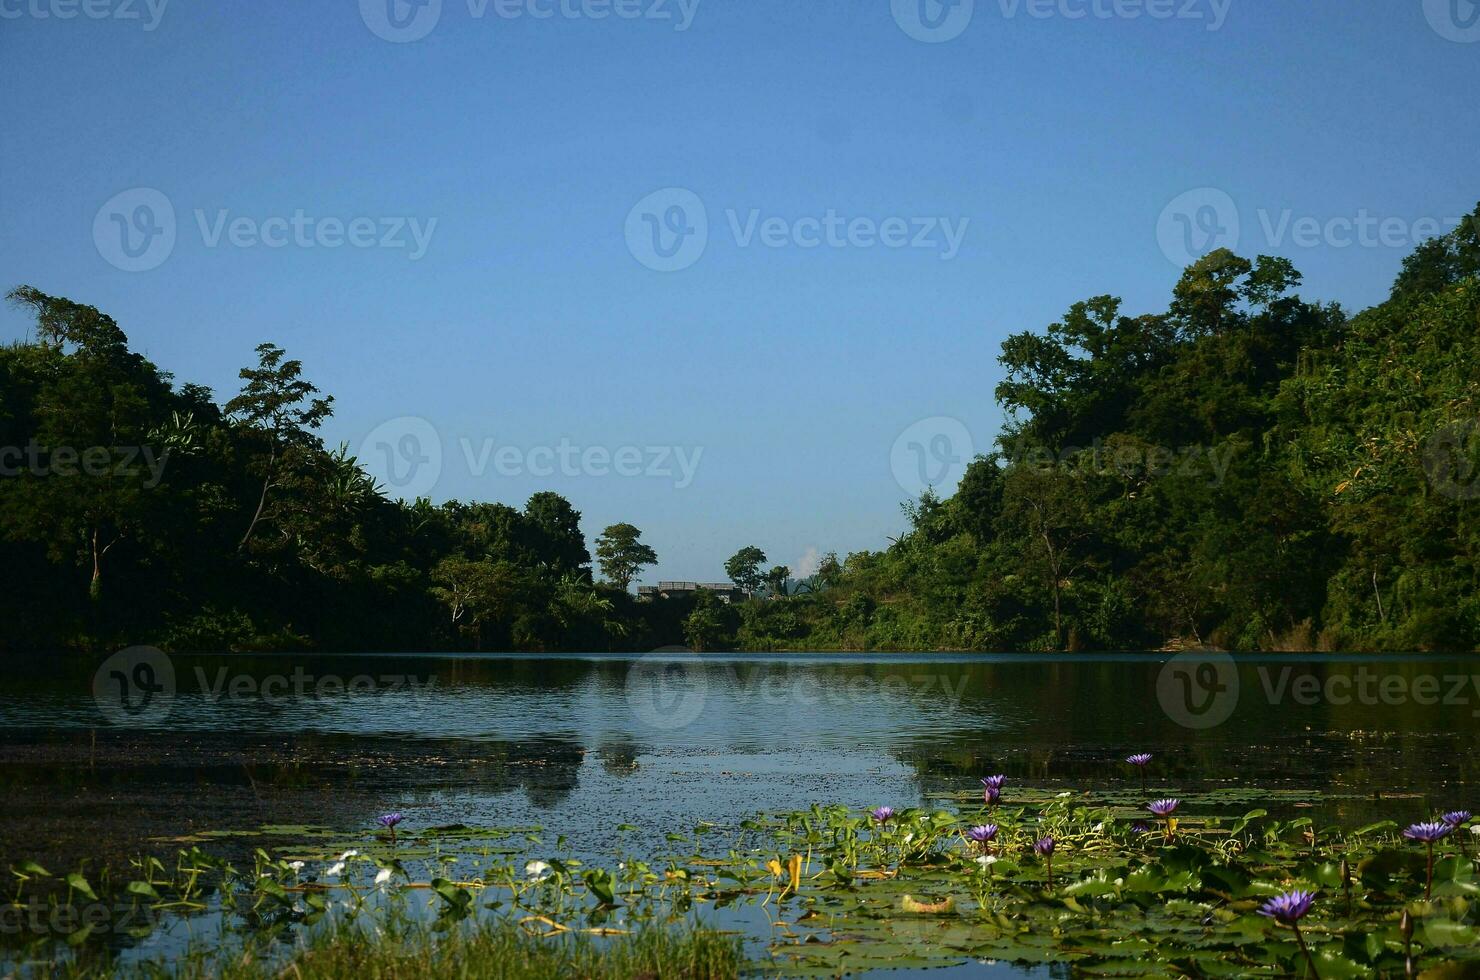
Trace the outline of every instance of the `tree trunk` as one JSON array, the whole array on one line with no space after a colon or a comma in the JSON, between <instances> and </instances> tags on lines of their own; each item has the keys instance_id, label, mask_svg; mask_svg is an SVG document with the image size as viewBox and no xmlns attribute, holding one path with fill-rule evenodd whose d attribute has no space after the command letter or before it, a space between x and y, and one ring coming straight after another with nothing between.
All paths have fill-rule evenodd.
<instances>
[{"instance_id":1,"label":"tree trunk","mask_svg":"<svg viewBox=\"0 0 1480 980\"><path fill-rule=\"evenodd\" d=\"M276 458L276 443L274 442L271 447L267 471L261 491L258 504L251 522L239 544L238 551L244 550L262 516L265 506L265 501L271 484Z\"/></svg>"}]
</instances>

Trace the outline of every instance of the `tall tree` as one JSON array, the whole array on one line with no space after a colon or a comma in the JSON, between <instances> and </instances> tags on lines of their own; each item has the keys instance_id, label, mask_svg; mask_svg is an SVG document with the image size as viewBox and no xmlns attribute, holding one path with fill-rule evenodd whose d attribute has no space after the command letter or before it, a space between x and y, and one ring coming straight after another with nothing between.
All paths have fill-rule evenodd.
<instances>
[{"instance_id":1,"label":"tall tree","mask_svg":"<svg viewBox=\"0 0 1480 980\"><path fill-rule=\"evenodd\" d=\"M256 347L259 358L258 367L241 369L239 376L245 382L240 393L225 406L226 413L254 431L265 450L256 462L261 484L252 516L238 545L239 550L245 550L258 526L268 515L269 497L281 475L303 461L303 457L319 447L319 440L311 434L332 412L332 396L320 398L316 387L302 378L302 363L297 360L284 360L285 351L271 342Z\"/></svg>"},{"instance_id":2,"label":"tall tree","mask_svg":"<svg viewBox=\"0 0 1480 980\"><path fill-rule=\"evenodd\" d=\"M633 525L626 523L619 523L607 527L597 541L597 556L602 573L620 589L625 590L642 567L656 563L658 559L653 549L640 541L641 531Z\"/></svg>"},{"instance_id":3,"label":"tall tree","mask_svg":"<svg viewBox=\"0 0 1480 980\"><path fill-rule=\"evenodd\" d=\"M746 546L725 562L725 571L735 586L748 596L753 595L765 580L760 566L768 559L765 553L756 546Z\"/></svg>"}]
</instances>

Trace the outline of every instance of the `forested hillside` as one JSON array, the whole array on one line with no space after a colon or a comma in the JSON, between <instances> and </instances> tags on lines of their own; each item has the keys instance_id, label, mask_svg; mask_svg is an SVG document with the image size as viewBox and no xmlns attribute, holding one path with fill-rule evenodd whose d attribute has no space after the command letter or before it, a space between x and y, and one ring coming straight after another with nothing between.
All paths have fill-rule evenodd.
<instances>
[{"instance_id":1,"label":"forested hillside","mask_svg":"<svg viewBox=\"0 0 1480 980\"><path fill-rule=\"evenodd\" d=\"M21 286L9 298L36 313L35 339L0 349L0 650L96 649L149 643L173 650L271 649L376 650L474 649L646 649L680 633L675 610L641 609L624 590L595 583L578 511L556 493L535 493L521 509L495 503L390 502L343 447L329 450L315 433L333 406L304 376L303 366L271 343L258 347L256 363L242 370L241 392L220 406L209 390L173 379L130 348L114 320L92 308ZM610 544L613 569L651 563L651 553L620 524Z\"/></svg>"},{"instance_id":2,"label":"forested hillside","mask_svg":"<svg viewBox=\"0 0 1480 980\"><path fill-rule=\"evenodd\" d=\"M885 552L857 554L823 568L827 589L747 609L738 639L743 646L865 649L1147 649L1178 642L1248 650L1474 650L1480 640L1480 243L1479 209L1454 234L1425 244L1408 258L1387 302L1354 316L1299 296L1300 275L1287 260L1213 252L1184 273L1165 313L1132 315L1111 295L1079 302L1047 330L1013 335L1003 345L997 398L1012 418L994 454L975 460L954 496L907 506L908 531Z\"/></svg>"},{"instance_id":3,"label":"forested hillside","mask_svg":"<svg viewBox=\"0 0 1480 980\"><path fill-rule=\"evenodd\" d=\"M759 572L759 549L742 548L730 571L751 599L731 608L707 593L688 600L636 603L625 585L657 557L628 523L608 527L597 544L598 583L576 511L560 495L539 492L525 504L391 502L344 448L328 449L316 433L333 407L282 349L264 343L231 399L174 379L131 349L116 322L96 309L21 286L10 297L36 314L36 336L0 351L0 650L97 649L147 643L170 649L402 649L641 650L686 641L701 649L1149 649L1174 642L1241 649L1476 650L1480 635L1480 208L1454 234L1424 244L1406 262L1387 303L1355 315L1301 297L1299 272L1285 259L1213 252L1184 273L1165 312L1134 315L1108 294L1075 304L1057 324L1004 341L996 397L1011 419L992 454L974 460L953 497L908 503L906 532L886 551L829 558L805 587L788 590L786 568Z\"/></svg>"}]
</instances>

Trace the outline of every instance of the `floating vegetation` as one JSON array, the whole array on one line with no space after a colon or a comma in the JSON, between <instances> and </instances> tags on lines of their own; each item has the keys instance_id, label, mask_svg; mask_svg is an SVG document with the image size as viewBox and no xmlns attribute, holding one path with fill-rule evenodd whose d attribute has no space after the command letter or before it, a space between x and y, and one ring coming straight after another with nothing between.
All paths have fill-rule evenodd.
<instances>
[{"instance_id":1,"label":"floating vegetation","mask_svg":"<svg viewBox=\"0 0 1480 980\"><path fill-rule=\"evenodd\" d=\"M1017 786L1004 803L1005 777L993 777L950 808L814 806L806 811L758 814L729 827L706 823L646 844L642 852L584 856L533 827L415 826L414 814L379 817L384 832L275 827L213 834L211 855L193 840L171 860L141 856L125 874L54 874L34 861L16 865L10 910L100 907L133 911L144 930L210 913L228 939L259 957L285 936L307 942L324 930L361 929L376 935L411 922L443 935L500 922L533 939L601 942L654 929L691 928L697 920L742 935L752 968L771 974L827 976L879 967L940 966L986 959L1026 964L1069 963L1082 976L1418 976L1461 976L1480 969L1480 869L1464 847L1475 830L1470 813L1458 809L1402 829L1391 819L1351 828L1228 805L1258 796L1297 809L1329 802L1321 793L1217 790L1151 799L1117 789L1096 795ZM101 920L37 940L15 961L85 956L114 922Z\"/></svg>"}]
</instances>

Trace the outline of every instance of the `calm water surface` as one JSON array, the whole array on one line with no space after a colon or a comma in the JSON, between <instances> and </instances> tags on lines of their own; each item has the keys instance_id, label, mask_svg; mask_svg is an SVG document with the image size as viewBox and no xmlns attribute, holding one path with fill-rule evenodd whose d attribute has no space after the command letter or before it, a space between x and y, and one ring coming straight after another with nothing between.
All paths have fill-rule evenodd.
<instances>
[{"instance_id":1,"label":"calm water surface","mask_svg":"<svg viewBox=\"0 0 1480 980\"><path fill-rule=\"evenodd\" d=\"M1363 795L1327 805L1332 819L1363 819L1379 806L1393 820L1426 815L1436 806L1474 805L1480 685L1469 661L1396 659L1189 661L1160 657L667 655L621 656L177 656L141 675L134 663L94 684L99 662L62 658L13 662L0 696L0 783L8 803L0 861L28 858L65 867L82 858L122 861L153 839L212 829L311 822L362 828L378 813L400 808L412 824L537 824L597 855L617 846L617 823L635 823L653 844L704 819L728 827L759 810L803 808L815 802L912 805L935 793L974 788L981 774L1004 771L1018 784L1073 787L1129 782L1134 776L1118 760L1132 750L1156 753L1156 784L1185 789L1231 786L1313 789ZM1421 794L1377 804L1376 792ZM159 689L144 702L140 686Z\"/></svg>"}]
</instances>

